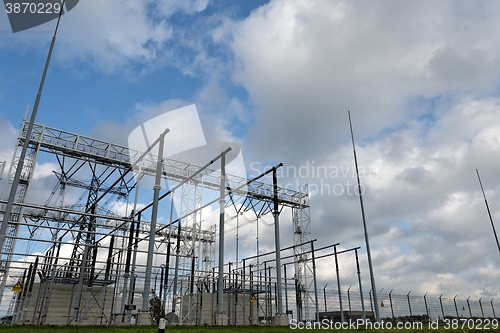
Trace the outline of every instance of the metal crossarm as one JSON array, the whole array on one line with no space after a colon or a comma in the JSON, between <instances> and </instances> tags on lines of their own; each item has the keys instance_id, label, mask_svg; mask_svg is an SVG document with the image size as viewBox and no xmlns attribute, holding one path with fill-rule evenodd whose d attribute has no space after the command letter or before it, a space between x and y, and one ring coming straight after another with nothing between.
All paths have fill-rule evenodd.
<instances>
[{"instance_id":1,"label":"metal crossarm","mask_svg":"<svg viewBox=\"0 0 500 333\"><path fill-rule=\"evenodd\" d=\"M75 158L85 159L105 165L125 169L129 168L132 163L131 158L140 156L142 152L123 146L84 136L49 127L35 123L30 141L40 145L40 150ZM199 166L171 159L164 159L164 176L171 180L182 182L190 175L199 170ZM290 207L300 207L309 206L308 193L279 187L278 196L281 204ZM271 201L273 197L273 186L264 182L254 181L246 187L248 196L260 200ZM196 177L203 187L217 190L220 183L220 171L207 168ZM143 161L143 173L154 174L157 157L153 154L147 154ZM245 178L233 175L227 175L228 186L235 189L241 188L249 181ZM24 121L22 129L20 140L25 140L27 125ZM235 194L244 194L242 189Z\"/></svg>"},{"instance_id":2,"label":"metal crossarm","mask_svg":"<svg viewBox=\"0 0 500 333\"><path fill-rule=\"evenodd\" d=\"M120 314L126 312L122 308L130 299L135 284L145 282L147 278L143 274L144 265L132 259L130 272L126 272L128 250L132 256L144 255L145 250L138 247L138 243L149 237L150 222L138 211L136 231L131 227L136 223L134 217L119 217L97 203L106 196L105 206L114 195L125 199L138 184L138 177L128 172L140 165L140 175L152 176L156 174L158 157L148 149L144 152L123 146L35 123L27 144L30 148L25 160L12 214L4 219L8 226L5 243L0 253L0 268L1 286L6 286L8 276L16 273L18 277L26 267L16 261L18 257L35 255L22 252L16 242L24 245L34 240L35 233L50 236L35 240L44 246L51 246L42 256L44 280L40 280L42 290L49 294L53 284L73 284L71 305L68 311L68 322L84 320L94 304L103 304L104 300L93 300L92 285L109 285L122 299L113 305ZM269 213L276 196L281 207L291 207L295 244L305 243L312 238L310 219L308 190L306 186L296 190L278 186L276 193L273 184L268 184L259 177L251 179L235 175L223 175L213 164L212 169L168 158L162 160L162 178L169 181L168 189L175 189L175 196L171 193L170 220L166 219L156 228L154 257L159 258L176 258L179 275L175 277L171 271L170 279L177 280L178 288L170 290L174 301L174 294L185 295L193 293L193 281L215 276L215 250L217 231L215 225L205 230L202 226L202 208L213 203L210 192L218 193L225 183L225 194L230 196L233 205L240 200L241 212L253 211L258 219ZM56 155L61 172L53 170L58 182L45 206L25 201L39 152ZM310 263L299 255L308 247L302 244L294 255L295 263L295 283L300 292L300 297L297 301L298 318L307 319L312 306L310 293L312 280ZM96 254L108 245L104 239L109 235L116 236L116 244L110 248L106 265L114 273L106 279L96 273L96 259L101 268L105 262ZM67 186L87 190L87 203L66 205L64 193ZM57 264L53 263L57 243L71 249ZM24 119L17 142L18 147L27 142L28 124ZM177 244L176 249L178 253L165 256L162 249L174 239ZM176 214L178 228L172 227L174 197L180 200L179 210ZM78 179L82 175L88 177L88 167L93 177L90 182ZM16 168L19 156L15 153L10 173ZM181 315L180 303L173 304ZM5 201L0 201L0 216L3 206ZM28 229L29 235L18 231ZM136 240L127 246L128 239ZM169 195L167 191L160 199ZM57 205L51 202L58 199ZM59 188L59 197L55 194Z\"/></svg>"}]
</instances>

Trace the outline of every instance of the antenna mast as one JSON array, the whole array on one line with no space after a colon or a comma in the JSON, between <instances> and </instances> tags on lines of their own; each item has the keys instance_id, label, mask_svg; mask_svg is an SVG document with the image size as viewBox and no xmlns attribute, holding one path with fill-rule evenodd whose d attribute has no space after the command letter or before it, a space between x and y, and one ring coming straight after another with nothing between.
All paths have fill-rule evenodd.
<instances>
[{"instance_id":1,"label":"antenna mast","mask_svg":"<svg viewBox=\"0 0 500 333\"><path fill-rule=\"evenodd\" d=\"M373 267L371 258L371 254L369 240L366 223L361 187L359 175L358 166L353 133L350 112L348 111L349 122L352 142L353 148L354 157L357 179L359 196L363 223L365 239L369 268L370 273L371 283L373 294L375 315L375 319L377 322L380 320L376 289L374 276L373 271Z\"/></svg>"},{"instance_id":2,"label":"antenna mast","mask_svg":"<svg viewBox=\"0 0 500 333\"><path fill-rule=\"evenodd\" d=\"M476 171L478 178L479 182L482 192L485 202L487 210L491 224L496 241L499 251L500 253L500 245L495 228L490 210L487 201L483 187L478 170L477 168Z\"/></svg>"}]
</instances>

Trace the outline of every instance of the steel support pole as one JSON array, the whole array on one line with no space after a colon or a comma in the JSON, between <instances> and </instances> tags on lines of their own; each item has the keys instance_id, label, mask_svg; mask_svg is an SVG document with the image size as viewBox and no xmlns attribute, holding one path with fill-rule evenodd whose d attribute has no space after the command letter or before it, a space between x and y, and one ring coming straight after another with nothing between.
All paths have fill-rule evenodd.
<instances>
[{"instance_id":1,"label":"steel support pole","mask_svg":"<svg viewBox=\"0 0 500 333\"><path fill-rule=\"evenodd\" d=\"M243 259L243 268L242 273L243 271L242 278L243 298L243 307L242 311L243 315L243 321L242 325L246 326L246 306L247 302L246 297L246 279L247 281L246 272L245 259ZM250 296L251 298L251 293Z\"/></svg>"},{"instance_id":2,"label":"steel support pole","mask_svg":"<svg viewBox=\"0 0 500 333\"><path fill-rule=\"evenodd\" d=\"M109 282L112 263L113 251L114 247L115 235L112 235L109 246L105 272L104 279L105 283L104 286L104 290L102 294L101 304L99 316L100 320L100 325L102 325L102 321L104 317L104 312L105 306L106 296L108 289Z\"/></svg>"},{"instance_id":3,"label":"steel support pole","mask_svg":"<svg viewBox=\"0 0 500 333\"><path fill-rule=\"evenodd\" d=\"M41 323L42 325L46 323L46 320L48 312L50 301L51 300L53 287L56 273L56 270L60 253L62 238L60 238L57 247L57 251L55 256L55 260L52 266L50 280L48 294L46 301L44 303L44 307L43 307Z\"/></svg>"},{"instance_id":4,"label":"steel support pole","mask_svg":"<svg viewBox=\"0 0 500 333\"><path fill-rule=\"evenodd\" d=\"M84 311L83 320L87 320L88 318L89 305L91 292L92 290L94 280L95 264L97 257L98 246L94 244L91 262L90 266L89 279L87 286L87 294Z\"/></svg>"},{"instance_id":5,"label":"steel support pole","mask_svg":"<svg viewBox=\"0 0 500 333\"><path fill-rule=\"evenodd\" d=\"M252 266L253 265L249 264L249 294L251 301L254 296L253 287L253 279ZM251 302L249 311L250 315L250 325L251 325L255 324L253 322L254 315L253 310L253 302ZM258 308L257 306L257 310L258 312Z\"/></svg>"},{"instance_id":6,"label":"steel support pole","mask_svg":"<svg viewBox=\"0 0 500 333\"><path fill-rule=\"evenodd\" d=\"M126 313L130 313L131 310L125 311L125 306L126 300L130 305L130 298L133 297L132 292L132 279L129 283L130 272L132 266L132 275L134 274L135 263L137 254L138 243L138 237L136 236L134 241L135 226L135 222L134 218L137 210L138 197L139 193L140 183L143 176L142 173L142 156L140 161L138 159L137 164L139 165L139 169L137 173L137 179L135 188L134 203L133 209L130 216L131 224L126 256L125 265L124 279L123 284L121 306L120 311L122 314L122 322L124 322ZM139 223L137 223L137 233L140 227ZM140 220L140 215L138 215L138 220ZM157 141L161 138L159 138L154 141ZM151 144L150 148L154 147ZM131 264L131 260L133 261L132 265ZM127 285L129 286L127 291Z\"/></svg>"},{"instance_id":7,"label":"steel support pole","mask_svg":"<svg viewBox=\"0 0 500 333\"><path fill-rule=\"evenodd\" d=\"M61 16L64 11L60 10L56 26L49 50L44 69L35 101L26 133L26 138L23 144L17 167L15 172L6 206L3 216L3 220L0 226L0 260L4 252L4 246L7 229L10 220L10 216L14 205L18 185L21 179L21 175L33 128L36 118L38 108L42 94L43 89L55 42ZM5 287L7 280L10 264L7 260L3 278L0 284L0 304L1 304ZM62 1L62 6L64 6L65 0ZM20 215L19 219L23 218Z\"/></svg>"},{"instance_id":8,"label":"steel support pole","mask_svg":"<svg viewBox=\"0 0 500 333\"><path fill-rule=\"evenodd\" d=\"M127 296L127 288L128 280L130 276L130 266L132 251L132 245L133 245L135 221L132 221L130 227L129 235L128 244L125 263L125 270L123 275L124 279L123 281L122 296L120 310L121 315L122 313L122 322L124 322L126 311L125 313L125 308Z\"/></svg>"},{"instance_id":9,"label":"steel support pole","mask_svg":"<svg viewBox=\"0 0 500 333\"><path fill-rule=\"evenodd\" d=\"M164 270L165 266L166 265L162 264L160 266L160 278L159 295L159 299L162 300L161 306L163 309L164 304L163 303L163 288L164 274ZM156 287L156 283L155 281L155 285Z\"/></svg>"},{"instance_id":10,"label":"steel support pole","mask_svg":"<svg viewBox=\"0 0 500 333\"><path fill-rule=\"evenodd\" d=\"M17 315L13 317L13 321L12 321L14 324L21 320L22 320L24 311L24 305L28 291L33 268L33 263L31 263L29 267L26 279L23 276L23 289L21 293L21 297L22 295L19 311ZM25 272L26 274L26 269Z\"/></svg>"},{"instance_id":11,"label":"steel support pole","mask_svg":"<svg viewBox=\"0 0 500 333\"><path fill-rule=\"evenodd\" d=\"M219 205L220 209L219 228L219 254L218 271L217 300L217 308L216 313L219 314L225 313L223 311L223 277L224 255L224 235L225 205L225 195L226 183L225 160L226 154L231 150L230 146L226 151L224 151L221 157L221 169L220 190L220 194Z\"/></svg>"},{"instance_id":12,"label":"steel support pole","mask_svg":"<svg viewBox=\"0 0 500 333\"><path fill-rule=\"evenodd\" d=\"M317 284L316 271L316 263L314 249L314 240L311 241L311 242L312 264L313 262L313 278L314 288L315 298L316 316L316 321L319 322L319 311L318 292Z\"/></svg>"},{"instance_id":13,"label":"steel support pole","mask_svg":"<svg viewBox=\"0 0 500 333\"><path fill-rule=\"evenodd\" d=\"M267 262L264 262L264 293L265 309L266 325L268 325L269 320L269 309L268 311L269 305L268 293L267 280L267 271L268 273L267 266ZM259 268L259 274L261 273Z\"/></svg>"},{"instance_id":14,"label":"steel support pole","mask_svg":"<svg viewBox=\"0 0 500 333\"><path fill-rule=\"evenodd\" d=\"M174 315L176 310L177 296L177 289L178 275L180 256L180 245L181 225L179 221L177 236L176 253L175 257L176 257L175 263L174 274L173 287L172 308L172 312ZM175 316L172 316L172 320L175 320Z\"/></svg>"},{"instance_id":15,"label":"steel support pole","mask_svg":"<svg viewBox=\"0 0 500 333\"><path fill-rule=\"evenodd\" d=\"M286 268L286 264L283 265L284 273L285 291L285 313L287 316L288 318L289 310L288 298L287 285L287 277Z\"/></svg>"},{"instance_id":16,"label":"steel support pole","mask_svg":"<svg viewBox=\"0 0 500 333\"><path fill-rule=\"evenodd\" d=\"M283 315L282 292L281 269L280 241L279 218L279 209L278 205L279 201L278 196L277 171L277 169L283 165L281 162L279 165L273 168L273 199L274 209L273 213L274 217L275 236L276 270L277 288L276 295L277 307L277 311L276 315Z\"/></svg>"},{"instance_id":17,"label":"steel support pole","mask_svg":"<svg viewBox=\"0 0 500 333\"><path fill-rule=\"evenodd\" d=\"M141 217L141 213L137 217L137 224L135 228L135 238L133 250L132 255L131 273L131 277L129 283L128 300L128 304L131 305L133 304L135 290L136 274L135 274L137 258L138 251L139 233ZM128 310L127 312L129 320L132 312L132 310ZM132 223L136 223L133 219Z\"/></svg>"},{"instance_id":18,"label":"steel support pole","mask_svg":"<svg viewBox=\"0 0 500 333\"><path fill-rule=\"evenodd\" d=\"M194 290L194 284L195 264L195 260L196 258L194 253L194 249L192 249L191 254L192 258L191 259L190 279L189 286L189 301L188 316L188 320L192 322L192 301Z\"/></svg>"},{"instance_id":19,"label":"steel support pole","mask_svg":"<svg viewBox=\"0 0 500 333\"><path fill-rule=\"evenodd\" d=\"M166 307L167 307L166 303L168 284L169 269L170 263L170 250L171 246L170 242L167 242L167 252L166 257L165 272L163 284L163 289L164 287L163 294L162 305L166 313Z\"/></svg>"},{"instance_id":20,"label":"steel support pole","mask_svg":"<svg viewBox=\"0 0 500 333\"><path fill-rule=\"evenodd\" d=\"M18 315L18 310L19 312L21 308L22 310L22 306L20 306L21 302L21 299L24 299L25 289L26 291L25 284L26 277L27 271L27 269L24 269L23 275L21 281L19 281L23 287L23 290L17 294L16 304L14 308L14 312L12 320L12 323L16 323L16 322ZM30 271L31 269L31 265L33 264L30 264ZM1 173L0 175L1 177Z\"/></svg>"},{"instance_id":21,"label":"steel support pole","mask_svg":"<svg viewBox=\"0 0 500 333\"><path fill-rule=\"evenodd\" d=\"M233 271L234 277L234 312L233 310L234 316L234 324L235 326L238 325L238 321L237 308L239 304L238 295L238 273Z\"/></svg>"},{"instance_id":22,"label":"steel support pole","mask_svg":"<svg viewBox=\"0 0 500 333\"><path fill-rule=\"evenodd\" d=\"M361 281L360 270L358 254L357 250L359 249L355 248L355 254L357 270L358 280L359 287L360 293L360 298L362 309L362 318L364 322L366 319L366 315L364 301L362 285Z\"/></svg>"},{"instance_id":23,"label":"steel support pole","mask_svg":"<svg viewBox=\"0 0 500 333\"><path fill-rule=\"evenodd\" d=\"M149 301L153 261L155 240L156 226L158 211L159 194L161 189L161 182L163 159L163 155L165 136L169 131L167 128L160 136L156 172L153 203L148 245L148 252L146 265L143 300L142 307L142 312L147 312L149 307Z\"/></svg>"},{"instance_id":24,"label":"steel support pole","mask_svg":"<svg viewBox=\"0 0 500 333\"><path fill-rule=\"evenodd\" d=\"M83 287L87 262L88 258L88 254L90 250L90 245L91 245L87 239L87 241L85 245L84 252L80 267L80 271L78 280L76 297L74 305L73 316L73 320L74 322L78 322L80 318L80 311L81 299L83 291Z\"/></svg>"},{"instance_id":25,"label":"steel support pole","mask_svg":"<svg viewBox=\"0 0 500 333\"><path fill-rule=\"evenodd\" d=\"M337 248L336 250L337 245L334 245L335 266L336 268L337 285L338 289L339 305L339 306L341 314L341 323L344 323L344 313L342 303L341 289L339 271L338 259L337 252Z\"/></svg>"},{"instance_id":26,"label":"steel support pole","mask_svg":"<svg viewBox=\"0 0 500 333\"><path fill-rule=\"evenodd\" d=\"M172 190L171 195L171 201L169 219L169 227L167 243L167 250L165 268L164 292L163 299L163 304L165 311L165 315L167 311L167 302L166 304L167 299L168 279L170 267L170 257L171 247L172 243L170 242L172 233L174 230L173 231L172 226L174 207L174 193Z\"/></svg>"}]
</instances>

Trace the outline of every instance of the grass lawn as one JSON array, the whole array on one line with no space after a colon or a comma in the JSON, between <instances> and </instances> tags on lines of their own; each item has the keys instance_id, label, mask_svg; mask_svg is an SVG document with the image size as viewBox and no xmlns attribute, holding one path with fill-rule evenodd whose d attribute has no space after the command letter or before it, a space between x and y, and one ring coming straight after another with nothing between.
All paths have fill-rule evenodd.
<instances>
[{"instance_id":1,"label":"grass lawn","mask_svg":"<svg viewBox=\"0 0 500 333\"><path fill-rule=\"evenodd\" d=\"M134 326L125 327L121 326L47 326L0 325L0 332L3 333L102 333L155 333L159 331L156 327ZM165 332L179 333L218 332L228 333L232 332L241 333L277 333L302 331L303 332L312 331L311 329L292 329L289 327L236 327L232 326L226 327L185 327L167 326ZM500 329L494 330L460 330L447 330L443 328L436 330L425 328L422 330L404 330L404 332L437 332L441 333L450 332L500 332ZM386 330L363 330L317 329L313 331L359 332L398 332L398 329Z\"/></svg>"}]
</instances>

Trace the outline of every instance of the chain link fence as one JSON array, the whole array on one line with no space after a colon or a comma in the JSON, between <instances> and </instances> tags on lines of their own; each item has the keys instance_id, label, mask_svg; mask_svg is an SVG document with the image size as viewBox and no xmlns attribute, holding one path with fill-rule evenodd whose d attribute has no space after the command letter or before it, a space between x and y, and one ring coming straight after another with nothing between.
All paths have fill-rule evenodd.
<instances>
[{"instance_id":1,"label":"chain link fence","mask_svg":"<svg viewBox=\"0 0 500 333\"><path fill-rule=\"evenodd\" d=\"M500 302L494 298L490 299L473 297L444 297L444 295L419 295L414 293L400 294L393 293L392 291L386 292L383 290L377 293L377 298L379 309L380 318L386 321L431 321L455 318L499 318L500 310ZM343 311L345 313L362 311L361 293L352 289L340 291L340 299L338 290L324 288L318 291L320 301L318 302L319 312ZM365 311L374 312L374 302L372 292L363 292L363 300Z\"/></svg>"}]
</instances>

